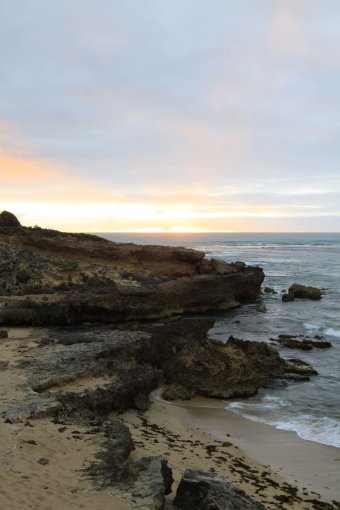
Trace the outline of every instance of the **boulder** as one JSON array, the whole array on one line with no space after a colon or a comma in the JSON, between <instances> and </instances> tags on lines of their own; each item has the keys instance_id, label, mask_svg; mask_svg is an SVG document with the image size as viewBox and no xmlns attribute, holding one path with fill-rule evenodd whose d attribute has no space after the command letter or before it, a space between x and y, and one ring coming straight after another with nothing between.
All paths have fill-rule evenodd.
<instances>
[{"instance_id":1,"label":"boulder","mask_svg":"<svg viewBox=\"0 0 340 510\"><path fill-rule=\"evenodd\" d=\"M135 480L131 487L124 496L131 498L133 505L144 510L161 510L164 508L165 496L171 493L171 487L173 482L172 471L167 462L163 457L156 456L145 457L132 465L131 467Z\"/></svg>"},{"instance_id":2,"label":"boulder","mask_svg":"<svg viewBox=\"0 0 340 510\"><path fill-rule=\"evenodd\" d=\"M273 288L269 287L264 287L263 292L267 294L277 294L277 293Z\"/></svg>"},{"instance_id":3,"label":"boulder","mask_svg":"<svg viewBox=\"0 0 340 510\"><path fill-rule=\"evenodd\" d=\"M322 294L321 290L315 287L298 284L294 284L288 289L288 293L284 293L282 296L282 301L291 301L297 298L316 300L320 300Z\"/></svg>"},{"instance_id":4,"label":"boulder","mask_svg":"<svg viewBox=\"0 0 340 510\"><path fill-rule=\"evenodd\" d=\"M192 469L187 469L184 474L179 484L174 502L177 508L184 510L267 510L261 503L255 501L230 482L215 475L198 470Z\"/></svg>"},{"instance_id":5,"label":"boulder","mask_svg":"<svg viewBox=\"0 0 340 510\"><path fill-rule=\"evenodd\" d=\"M8 331L6 330L0 330L0 339L7 339L8 337Z\"/></svg>"},{"instance_id":6,"label":"boulder","mask_svg":"<svg viewBox=\"0 0 340 510\"><path fill-rule=\"evenodd\" d=\"M91 478L98 479L101 485L112 485L112 483L121 481L127 476L128 470L126 463L131 451L135 449L134 443L129 429L126 425L119 421L108 421L102 426L100 431L104 433L105 440L102 448L95 456L98 461L91 464L87 470Z\"/></svg>"},{"instance_id":7,"label":"boulder","mask_svg":"<svg viewBox=\"0 0 340 510\"><path fill-rule=\"evenodd\" d=\"M22 226L16 216L12 213L7 211L2 211L0 214L0 227L15 228Z\"/></svg>"}]
</instances>

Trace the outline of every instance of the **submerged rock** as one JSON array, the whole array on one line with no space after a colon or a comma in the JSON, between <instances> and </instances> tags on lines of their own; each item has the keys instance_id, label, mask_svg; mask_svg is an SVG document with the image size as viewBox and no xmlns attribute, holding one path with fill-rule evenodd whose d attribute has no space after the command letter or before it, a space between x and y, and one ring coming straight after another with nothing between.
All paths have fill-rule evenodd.
<instances>
[{"instance_id":1,"label":"submerged rock","mask_svg":"<svg viewBox=\"0 0 340 510\"><path fill-rule=\"evenodd\" d=\"M273 288L269 287L264 287L263 292L267 294L277 294L277 293Z\"/></svg>"},{"instance_id":2,"label":"submerged rock","mask_svg":"<svg viewBox=\"0 0 340 510\"><path fill-rule=\"evenodd\" d=\"M321 290L315 287L298 284L294 284L288 289L288 293L284 293L282 296L282 301L292 301L297 298L316 300L320 300L322 295Z\"/></svg>"},{"instance_id":3,"label":"submerged rock","mask_svg":"<svg viewBox=\"0 0 340 510\"><path fill-rule=\"evenodd\" d=\"M295 335L279 335L278 339L270 339L287 348L305 350L310 350L314 348L319 348L319 349L332 347L331 342L319 339L320 337L314 340L309 338L298 339Z\"/></svg>"},{"instance_id":4,"label":"submerged rock","mask_svg":"<svg viewBox=\"0 0 340 510\"><path fill-rule=\"evenodd\" d=\"M198 470L192 469L187 469L184 474L179 484L174 502L177 508L184 510L267 510L261 503L255 501L231 483L215 475Z\"/></svg>"}]
</instances>

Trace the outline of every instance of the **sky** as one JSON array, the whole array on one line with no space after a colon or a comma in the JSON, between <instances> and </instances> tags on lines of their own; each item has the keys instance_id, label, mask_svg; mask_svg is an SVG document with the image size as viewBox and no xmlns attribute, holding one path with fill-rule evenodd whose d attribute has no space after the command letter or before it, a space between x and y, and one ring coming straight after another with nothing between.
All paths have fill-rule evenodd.
<instances>
[{"instance_id":1,"label":"sky","mask_svg":"<svg viewBox=\"0 0 340 510\"><path fill-rule=\"evenodd\" d=\"M0 209L14 212L22 223L71 231L103 232L116 231L340 231L340 1L333 0L0 0Z\"/></svg>"}]
</instances>

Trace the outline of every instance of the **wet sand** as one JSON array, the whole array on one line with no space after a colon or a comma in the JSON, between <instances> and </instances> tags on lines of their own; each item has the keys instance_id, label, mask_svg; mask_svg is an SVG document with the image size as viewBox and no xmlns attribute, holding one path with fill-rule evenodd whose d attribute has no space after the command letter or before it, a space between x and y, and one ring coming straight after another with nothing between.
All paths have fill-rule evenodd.
<instances>
[{"instance_id":1,"label":"wet sand","mask_svg":"<svg viewBox=\"0 0 340 510\"><path fill-rule=\"evenodd\" d=\"M300 487L304 487L321 495L325 501L340 500L340 449L301 439L296 433L276 429L268 425L251 421L224 409L225 403L201 398L192 400L185 405L177 404L184 419L192 428L199 429L210 434L218 440L224 441L229 437L232 442L244 451L247 455L261 464L268 465L290 483L296 484Z\"/></svg>"}]
</instances>

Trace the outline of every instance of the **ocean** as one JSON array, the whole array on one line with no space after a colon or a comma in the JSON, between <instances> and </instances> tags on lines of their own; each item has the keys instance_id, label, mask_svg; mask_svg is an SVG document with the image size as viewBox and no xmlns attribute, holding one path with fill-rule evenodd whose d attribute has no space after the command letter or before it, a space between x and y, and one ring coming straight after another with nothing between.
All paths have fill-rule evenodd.
<instances>
[{"instance_id":1,"label":"ocean","mask_svg":"<svg viewBox=\"0 0 340 510\"><path fill-rule=\"evenodd\" d=\"M235 399L226 402L226 408L250 420L265 423L277 428L296 432L301 438L340 448L340 233L236 233L182 234L99 234L115 242L133 242L141 244L159 244L188 247L204 251L208 256L230 261L242 260L248 264L262 266L266 275L263 286L272 287L278 294L263 294L258 300L266 305L267 310L264 314L256 311L259 303L252 303L216 316L215 326L209 333L211 337L224 341L231 335L244 339L269 342L280 334L304 335L311 337L319 335L332 342L332 349L314 349L310 351L293 350L277 346L283 358L299 358L310 363L320 374L312 378L310 382L290 383L285 387L271 387L262 389L256 396L246 399ZM321 288L325 293L320 301L298 300L285 303L281 301L281 292L295 282Z\"/></svg>"}]
</instances>

